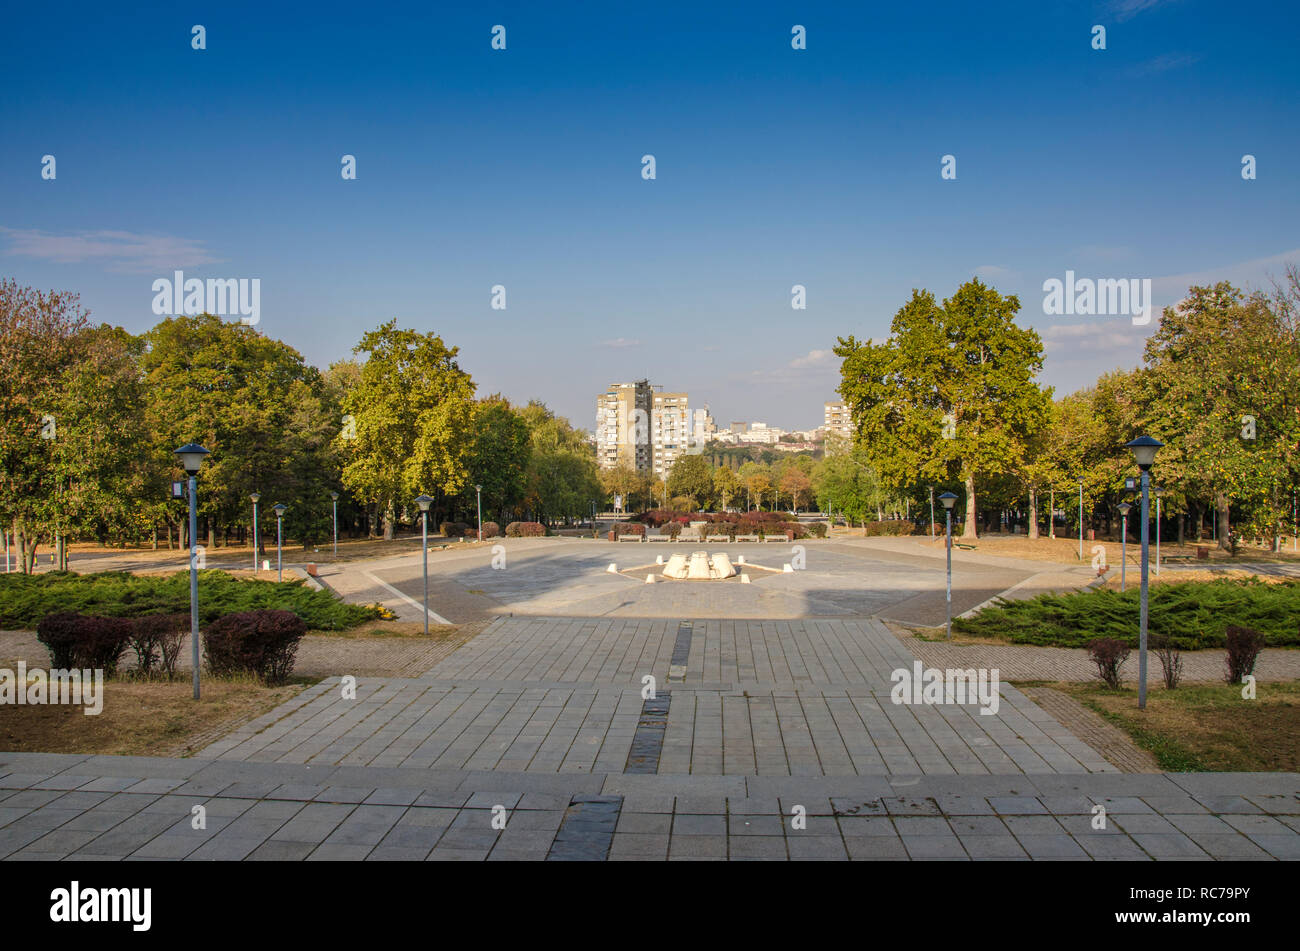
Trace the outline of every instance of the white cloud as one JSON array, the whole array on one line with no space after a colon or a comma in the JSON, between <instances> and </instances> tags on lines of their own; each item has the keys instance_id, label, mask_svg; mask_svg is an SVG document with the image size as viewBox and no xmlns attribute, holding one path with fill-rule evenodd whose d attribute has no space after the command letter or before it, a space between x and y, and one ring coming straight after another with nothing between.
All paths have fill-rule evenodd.
<instances>
[{"instance_id":1,"label":"white cloud","mask_svg":"<svg viewBox=\"0 0 1300 951\"><path fill-rule=\"evenodd\" d=\"M813 350L804 356L795 358L788 363L788 368L796 370L805 369L820 369L838 366L838 359L832 350Z\"/></svg>"},{"instance_id":2,"label":"white cloud","mask_svg":"<svg viewBox=\"0 0 1300 951\"><path fill-rule=\"evenodd\" d=\"M598 346L610 349L623 349L641 346L641 341L621 337L603 341Z\"/></svg>"},{"instance_id":3,"label":"white cloud","mask_svg":"<svg viewBox=\"0 0 1300 951\"><path fill-rule=\"evenodd\" d=\"M1153 297L1172 304L1184 298L1189 287L1212 285L1220 281L1228 281L1242 289L1272 290L1272 279L1284 276L1287 264L1300 265L1300 248L1270 256L1193 272L1153 278Z\"/></svg>"},{"instance_id":4,"label":"white cloud","mask_svg":"<svg viewBox=\"0 0 1300 951\"><path fill-rule=\"evenodd\" d=\"M1155 322L1148 327L1135 326L1126 318L1097 317L1087 322L1075 324L1051 324L1043 328L1036 328L1048 354L1080 353L1105 354L1126 353L1135 349L1139 352Z\"/></svg>"},{"instance_id":5,"label":"white cloud","mask_svg":"<svg viewBox=\"0 0 1300 951\"><path fill-rule=\"evenodd\" d=\"M1201 59L1200 55L1181 53L1171 53L1158 56L1138 64L1128 69L1127 74L1134 77L1153 75L1192 65Z\"/></svg>"},{"instance_id":6,"label":"white cloud","mask_svg":"<svg viewBox=\"0 0 1300 951\"><path fill-rule=\"evenodd\" d=\"M101 262L109 272L152 273L213 263L220 260L208 252L199 240L163 235L148 235L122 231L102 230L60 235L33 229L16 229L0 227L0 234L8 239L7 254L64 264L73 264L91 261Z\"/></svg>"},{"instance_id":7,"label":"white cloud","mask_svg":"<svg viewBox=\"0 0 1300 951\"><path fill-rule=\"evenodd\" d=\"M1166 5L1177 0L1112 0L1108 5L1110 13L1120 22L1125 22L1146 11L1156 7Z\"/></svg>"}]
</instances>

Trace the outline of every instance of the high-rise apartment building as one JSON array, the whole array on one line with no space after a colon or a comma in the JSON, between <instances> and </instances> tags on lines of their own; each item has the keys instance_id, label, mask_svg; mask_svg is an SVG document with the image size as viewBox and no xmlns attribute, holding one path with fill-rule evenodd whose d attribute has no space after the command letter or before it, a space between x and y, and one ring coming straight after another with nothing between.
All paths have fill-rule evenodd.
<instances>
[{"instance_id":1,"label":"high-rise apartment building","mask_svg":"<svg viewBox=\"0 0 1300 951\"><path fill-rule=\"evenodd\" d=\"M666 478L678 458L686 452L691 434L691 416L688 405L688 394L684 392L653 393L651 424L653 453L652 458L652 470L657 477Z\"/></svg>"},{"instance_id":2,"label":"high-rise apartment building","mask_svg":"<svg viewBox=\"0 0 1300 951\"><path fill-rule=\"evenodd\" d=\"M823 429L826 435L840 437L851 441L853 437L853 427L851 415L848 405L842 401L829 401L824 403L824 416Z\"/></svg>"},{"instance_id":3,"label":"high-rise apartment building","mask_svg":"<svg viewBox=\"0 0 1300 951\"><path fill-rule=\"evenodd\" d=\"M625 465L638 471L650 471L653 461L650 424L654 395L648 379L631 383L611 384L606 392L597 397L597 406L595 435L598 466L607 469Z\"/></svg>"},{"instance_id":4,"label":"high-rise apartment building","mask_svg":"<svg viewBox=\"0 0 1300 951\"><path fill-rule=\"evenodd\" d=\"M638 382L611 384L606 392L597 397L595 438L597 461L600 468L609 469L623 465L666 479L676 461L694 446L703 446L717 429L707 407L691 411L687 392L659 392L647 379Z\"/></svg>"}]
</instances>

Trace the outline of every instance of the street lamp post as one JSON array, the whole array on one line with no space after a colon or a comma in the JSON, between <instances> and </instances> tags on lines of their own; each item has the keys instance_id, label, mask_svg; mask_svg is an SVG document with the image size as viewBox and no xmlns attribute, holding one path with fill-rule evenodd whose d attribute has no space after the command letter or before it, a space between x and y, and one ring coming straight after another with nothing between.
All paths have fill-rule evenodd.
<instances>
[{"instance_id":1,"label":"street lamp post","mask_svg":"<svg viewBox=\"0 0 1300 951\"><path fill-rule=\"evenodd\" d=\"M277 519L277 581L282 581L282 522L283 516L288 506L283 503L278 503L273 506Z\"/></svg>"},{"instance_id":2,"label":"street lamp post","mask_svg":"<svg viewBox=\"0 0 1300 951\"><path fill-rule=\"evenodd\" d=\"M428 602L428 587L427 532L428 522L427 518L429 507L434 500L430 497L422 494L415 500L422 517L422 537L424 600L424 633L428 636L428 619L429 615Z\"/></svg>"},{"instance_id":3,"label":"street lamp post","mask_svg":"<svg viewBox=\"0 0 1300 951\"><path fill-rule=\"evenodd\" d=\"M200 697L200 673L198 607L197 550L196 476L209 451L200 445L192 442L173 451L188 476L190 563L190 583L193 697L196 701Z\"/></svg>"},{"instance_id":4,"label":"street lamp post","mask_svg":"<svg viewBox=\"0 0 1300 951\"><path fill-rule=\"evenodd\" d=\"M1150 470L1157 452L1164 444L1150 437L1142 436L1124 445L1131 450L1141 471L1141 488L1142 492L1141 511L1142 522L1141 541L1142 546L1141 575L1139 649L1139 709L1146 709L1148 603L1148 566Z\"/></svg>"},{"instance_id":5,"label":"street lamp post","mask_svg":"<svg viewBox=\"0 0 1300 951\"><path fill-rule=\"evenodd\" d=\"M331 496L333 504L333 556L337 560L337 542L338 536L337 513L337 503L339 496L338 491L332 491Z\"/></svg>"},{"instance_id":6,"label":"street lamp post","mask_svg":"<svg viewBox=\"0 0 1300 951\"><path fill-rule=\"evenodd\" d=\"M481 503L481 484L476 484L475 486L477 497L478 532L478 540L480 544L483 539L482 532Z\"/></svg>"},{"instance_id":7,"label":"street lamp post","mask_svg":"<svg viewBox=\"0 0 1300 951\"><path fill-rule=\"evenodd\" d=\"M258 524L258 503L260 499L260 493L252 492L249 497L253 504L253 537L254 573L255 577L259 569L260 539Z\"/></svg>"},{"instance_id":8,"label":"street lamp post","mask_svg":"<svg viewBox=\"0 0 1300 951\"><path fill-rule=\"evenodd\" d=\"M1081 562L1083 558L1083 492L1084 482L1081 478L1078 483L1079 487L1079 558Z\"/></svg>"},{"instance_id":9,"label":"street lamp post","mask_svg":"<svg viewBox=\"0 0 1300 951\"><path fill-rule=\"evenodd\" d=\"M1123 502L1118 506L1122 517L1121 544L1121 592L1125 591L1126 565L1127 516L1132 507L1128 502Z\"/></svg>"},{"instance_id":10,"label":"street lamp post","mask_svg":"<svg viewBox=\"0 0 1300 951\"><path fill-rule=\"evenodd\" d=\"M1161 558L1160 554L1161 536L1161 499L1163 492L1162 486L1157 486L1153 489L1156 499L1156 546L1155 573L1158 577L1160 573L1160 564Z\"/></svg>"},{"instance_id":11,"label":"street lamp post","mask_svg":"<svg viewBox=\"0 0 1300 951\"><path fill-rule=\"evenodd\" d=\"M951 598L952 584L951 549L952 545L951 536L951 510L958 496L950 492L944 492L939 498L945 510L945 530L947 566L946 575L946 629L947 639L951 640Z\"/></svg>"}]
</instances>

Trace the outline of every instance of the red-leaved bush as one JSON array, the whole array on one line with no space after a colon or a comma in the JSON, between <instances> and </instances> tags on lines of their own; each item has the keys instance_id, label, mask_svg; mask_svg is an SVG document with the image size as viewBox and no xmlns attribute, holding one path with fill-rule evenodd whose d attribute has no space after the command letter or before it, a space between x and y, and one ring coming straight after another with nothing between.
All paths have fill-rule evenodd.
<instances>
[{"instance_id":1,"label":"red-leaved bush","mask_svg":"<svg viewBox=\"0 0 1300 951\"><path fill-rule=\"evenodd\" d=\"M547 535L545 526L537 522L512 522L507 525L505 533L507 537L538 537Z\"/></svg>"},{"instance_id":2,"label":"red-leaved bush","mask_svg":"<svg viewBox=\"0 0 1300 951\"><path fill-rule=\"evenodd\" d=\"M294 612L284 610L261 609L228 614L207 625L202 634L209 668L214 675L242 672L254 674L269 684L284 683L293 668L299 641L306 632L306 625Z\"/></svg>"},{"instance_id":3,"label":"red-leaved bush","mask_svg":"<svg viewBox=\"0 0 1300 951\"><path fill-rule=\"evenodd\" d=\"M37 624L37 638L50 652L51 667L55 669L101 669L108 673L114 672L121 656L129 646L132 629L131 619L84 615L74 612L60 612L46 616Z\"/></svg>"}]
</instances>

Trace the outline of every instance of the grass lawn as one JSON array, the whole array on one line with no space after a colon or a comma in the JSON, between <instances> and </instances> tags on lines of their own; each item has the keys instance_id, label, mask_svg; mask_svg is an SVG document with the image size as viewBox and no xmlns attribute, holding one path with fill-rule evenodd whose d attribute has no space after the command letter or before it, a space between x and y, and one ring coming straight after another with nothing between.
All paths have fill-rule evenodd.
<instances>
[{"instance_id":1,"label":"grass lawn","mask_svg":"<svg viewBox=\"0 0 1300 951\"><path fill-rule=\"evenodd\" d=\"M50 572L34 575L0 574L0 628L32 630L46 614L63 611L128 618L157 613L187 613L190 608L188 571L162 575L137 575L125 572L82 574L70 572ZM238 578L221 570L210 569L199 572L200 620L206 622L228 613L263 608L288 609L299 615L312 631L345 630L386 616L382 608L344 603L327 591L318 591L308 587L299 579L282 582Z\"/></svg>"},{"instance_id":2,"label":"grass lawn","mask_svg":"<svg viewBox=\"0 0 1300 951\"><path fill-rule=\"evenodd\" d=\"M1267 583L1254 579L1217 579L1208 581L1181 581L1151 586L1149 597L1149 634L1154 637L1164 635L1184 651L1225 646L1225 627L1233 624L1261 630L1269 647L1300 646L1300 581ZM1040 595L1032 599L996 602L969 619L953 619L953 632L979 639L1040 646L1083 647L1096 638L1115 637L1136 647L1139 621L1139 589L1133 584L1125 592L1109 589Z\"/></svg>"},{"instance_id":3,"label":"grass lawn","mask_svg":"<svg viewBox=\"0 0 1300 951\"><path fill-rule=\"evenodd\" d=\"M413 638L425 639L423 623L379 620L371 620L352 628L339 630L309 630L308 634L336 638L362 640L366 639ZM428 638L438 640L454 634L459 630L459 625L441 625L430 622Z\"/></svg>"},{"instance_id":4,"label":"grass lawn","mask_svg":"<svg viewBox=\"0 0 1300 951\"><path fill-rule=\"evenodd\" d=\"M1110 690L1100 685L1069 683L1051 684L1053 688L1069 694L1130 734L1137 745L1153 754L1163 770L1175 772L1206 771L1300 771L1300 682L1257 684L1257 700L1243 700L1240 685L1188 685L1169 691L1158 685L1148 688L1146 711L1137 709L1137 689Z\"/></svg>"},{"instance_id":5,"label":"grass lawn","mask_svg":"<svg viewBox=\"0 0 1300 951\"><path fill-rule=\"evenodd\" d=\"M189 678L173 682L118 680L105 681L103 708L99 715L86 715L80 705L0 705L0 749L8 751L124 755L189 755L216 739L226 727L266 712L303 690L302 682L269 689L250 679L215 680L204 677L200 701L193 701Z\"/></svg>"}]
</instances>

